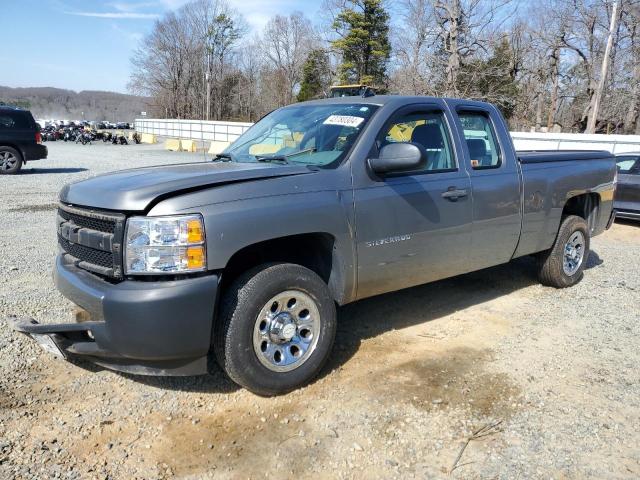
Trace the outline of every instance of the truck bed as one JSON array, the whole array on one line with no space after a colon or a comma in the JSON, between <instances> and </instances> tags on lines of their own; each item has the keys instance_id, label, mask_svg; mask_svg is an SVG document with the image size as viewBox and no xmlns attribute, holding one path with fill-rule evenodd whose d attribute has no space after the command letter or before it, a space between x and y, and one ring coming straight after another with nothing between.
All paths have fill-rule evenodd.
<instances>
[{"instance_id":1,"label":"truck bed","mask_svg":"<svg viewBox=\"0 0 640 480\"><path fill-rule=\"evenodd\" d=\"M523 210L521 239L516 252L516 257L545 250L552 246L567 200L571 197L583 194L591 194L594 202L600 200L594 214L587 219L593 236L601 233L606 227L612 207L613 189L611 182L603 179L613 179L616 169L614 156L609 151L585 150L555 150L551 151L516 151L521 168L523 191Z\"/></svg>"}]
</instances>

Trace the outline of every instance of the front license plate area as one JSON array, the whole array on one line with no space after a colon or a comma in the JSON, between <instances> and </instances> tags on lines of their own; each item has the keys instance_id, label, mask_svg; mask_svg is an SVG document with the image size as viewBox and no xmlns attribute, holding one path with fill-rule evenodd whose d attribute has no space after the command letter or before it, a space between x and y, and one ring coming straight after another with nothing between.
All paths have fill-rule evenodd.
<instances>
[{"instance_id":1,"label":"front license plate area","mask_svg":"<svg viewBox=\"0 0 640 480\"><path fill-rule=\"evenodd\" d=\"M64 358L64 355L60 349L51 337L50 335L42 334L31 334L32 338L40 345L43 350L59 358Z\"/></svg>"}]
</instances>

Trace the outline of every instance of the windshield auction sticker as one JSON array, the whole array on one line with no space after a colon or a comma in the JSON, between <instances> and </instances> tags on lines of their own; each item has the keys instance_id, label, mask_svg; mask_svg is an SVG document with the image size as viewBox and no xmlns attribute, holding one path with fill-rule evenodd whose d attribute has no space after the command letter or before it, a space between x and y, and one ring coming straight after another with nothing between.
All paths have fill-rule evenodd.
<instances>
[{"instance_id":1,"label":"windshield auction sticker","mask_svg":"<svg viewBox=\"0 0 640 480\"><path fill-rule=\"evenodd\" d=\"M364 120L364 118L353 116L335 115L330 115L322 124L329 125L336 125L355 128L359 126Z\"/></svg>"}]
</instances>

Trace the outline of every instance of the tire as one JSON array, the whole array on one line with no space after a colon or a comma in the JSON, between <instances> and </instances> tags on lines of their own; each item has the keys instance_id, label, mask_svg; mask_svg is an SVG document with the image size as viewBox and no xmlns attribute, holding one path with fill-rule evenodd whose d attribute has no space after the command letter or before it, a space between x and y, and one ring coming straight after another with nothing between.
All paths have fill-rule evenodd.
<instances>
[{"instance_id":1,"label":"tire","mask_svg":"<svg viewBox=\"0 0 640 480\"><path fill-rule=\"evenodd\" d=\"M4 146L0 146L0 175L6 175L17 174L21 170L23 163L22 155L15 149L11 147Z\"/></svg>"},{"instance_id":2,"label":"tire","mask_svg":"<svg viewBox=\"0 0 640 480\"><path fill-rule=\"evenodd\" d=\"M280 263L262 265L247 272L233 282L223 296L217 325L214 331L214 351L219 365L234 382L256 394L266 396L282 394L303 386L317 376L329 357L335 337L336 325L336 308L327 286L317 274L307 268L293 264ZM283 336L273 341L274 331ZM288 321L292 326L287 331Z\"/></svg>"},{"instance_id":3,"label":"tire","mask_svg":"<svg viewBox=\"0 0 640 480\"><path fill-rule=\"evenodd\" d=\"M539 281L544 285L559 288L565 288L575 285L583 279L585 265L590 253L590 240L589 227L583 218L576 216L567 216L562 221L556 239L552 248L538 255L538 273ZM574 250L566 251L570 243L577 242ZM574 258L579 249L580 255L579 262Z\"/></svg>"}]
</instances>

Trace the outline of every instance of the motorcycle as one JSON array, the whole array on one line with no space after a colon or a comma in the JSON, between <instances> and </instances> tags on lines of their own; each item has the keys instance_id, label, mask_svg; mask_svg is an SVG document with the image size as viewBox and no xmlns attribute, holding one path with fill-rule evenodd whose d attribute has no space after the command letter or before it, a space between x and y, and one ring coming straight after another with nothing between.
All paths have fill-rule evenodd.
<instances>
[{"instance_id":1,"label":"motorcycle","mask_svg":"<svg viewBox=\"0 0 640 480\"><path fill-rule=\"evenodd\" d=\"M91 144L92 136L87 132L79 132L75 143L82 143L82 145Z\"/></svg>"}]
</instances>

